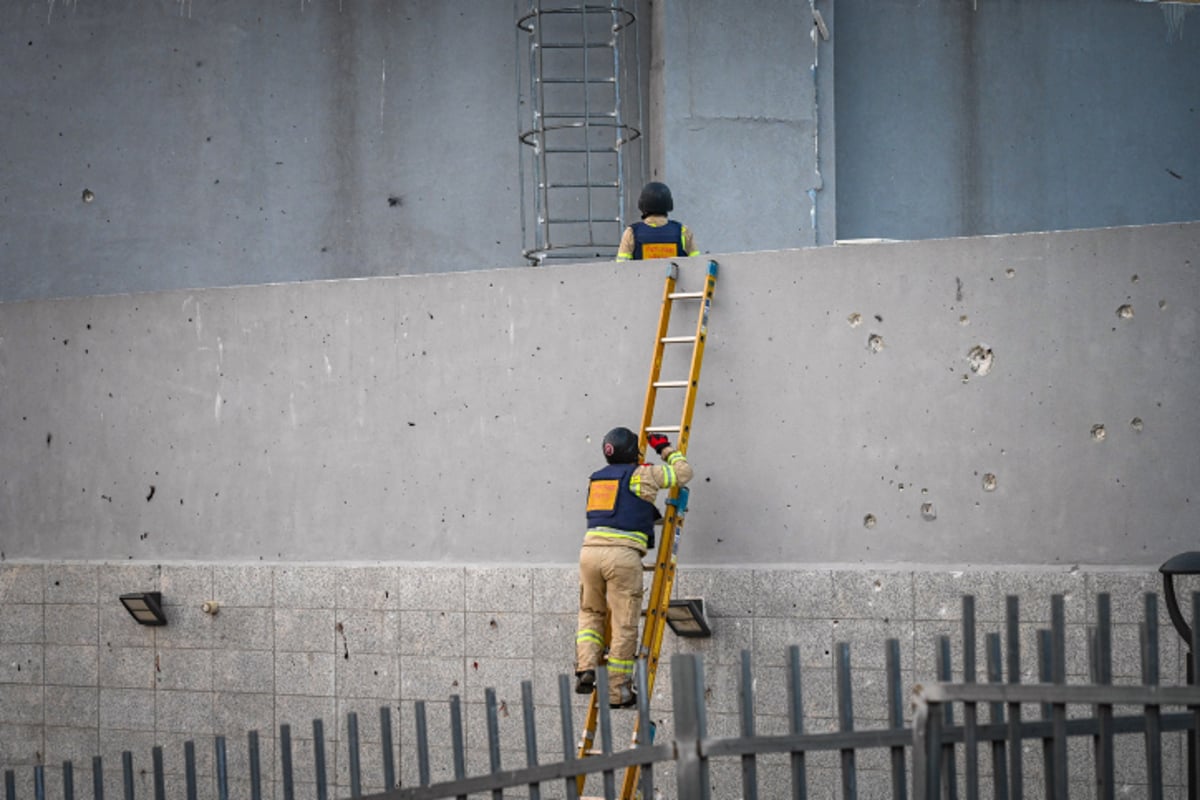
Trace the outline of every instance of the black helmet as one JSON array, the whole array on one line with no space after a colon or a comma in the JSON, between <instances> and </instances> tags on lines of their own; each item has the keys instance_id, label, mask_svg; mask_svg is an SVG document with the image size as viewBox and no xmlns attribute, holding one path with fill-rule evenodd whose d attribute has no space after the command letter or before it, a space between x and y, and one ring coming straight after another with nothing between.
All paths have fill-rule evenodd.
<instances>
[{"instance_id":1,"label":"black helmet","mask_svg":"<svg viewBox=\"0 0 1200 800\"><path fill-rule=\"evenodd\" d=\"M603 442L603 451L608 463L613 464L636 463L639 459L639 436L626 427L618 427L609 431L605 436Z\"/></svg>"},{"instance_id":2,"label":"black helmet","mask_svg":"<svg viewBox=\"0 0 1200 800\"><path fill-rule=\"evenodd\" d=\"M673 200L669 187L662 182L650 182L645 185L639 198L638 207L643 216L654 214L667 214L673 210Z\"/></svg>"}]
</instances>

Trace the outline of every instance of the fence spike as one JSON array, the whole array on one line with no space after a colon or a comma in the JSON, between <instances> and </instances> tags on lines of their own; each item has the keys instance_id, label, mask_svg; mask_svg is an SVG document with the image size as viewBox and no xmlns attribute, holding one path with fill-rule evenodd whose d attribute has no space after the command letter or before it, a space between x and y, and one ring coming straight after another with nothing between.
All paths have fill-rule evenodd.
<instances>
[{"instance_id":1,"label":"fence spike","mask_svg":"<svg viewBox=\"0 0 1200 800\"><path fill-rule=\"evenodd\" d=\"M430 786L430 769L429 748L425 701L419 700L414 703L414 713L418 754L418 785L422 787Z\"/></svg>"},{"instance_id":2,"label":"fence spike","mask_svg":"<svg viewBox=\"0 0 1200 800\"><path fill-rule=\"evenodd\" d=\"M279 741L284 800L294 800L295 792L290 725L285 723L280 725L280 737Z\"/></svg>"},{"instance_id":3,"label":"fence spike","mask_svg":"<svg viewBox=\"0 0 1200 800\"><path fill-rule=\"evenodd\" d=\"M385 791L391 791L397 787L395 771L395 757L392 730L392 723L390 706L384 705L379 708L381 743L381 764L383 772L383 780Z\"/></svg>"},{"instance_id":4,"label":"fence spike","mask_svg":"<svg viewBox=\"0 0 1200 800\"><path fill-rule=\"evenodd\" d=\"M152 752L153 788L155 800L165 800L166 796L165 787L163 748L160 746L153 746Z\"/></svg>"},{"instance_id":5,"label":"fence spike","mask_svg":"<svg viewBox=\"0 0 1200 800\"><path fill-rule=\"evenodd\" d=\"M262 800L260 753L259 736L258 731L252 729L248 734L248 757L250 777L251 800Z\"/></svg>"},{"instance_id":6,"label":"fence spike","mask_svg":"<svg viewBox=\"0 0 1200 800\"><path fill-rule=\"evenodd\" d=\"M227 764L227 757L226 740L224 736L219 735L214 738L217 778L217 792L218 800L229 800L229 786Z\"/></svg>"},{"instance_id":7,"label":"fence spike","mask_svg":"<svg viewBox=\"0 0 1200 800\"><path fill-rule=\"evenodd\" d=\"M524 679L521 684L522 698L522 714L525 735L526 767L535 767L538 763L538 757L537 734L535 720L535 708L532 682ZM535 782L528 784L529 800L540 800L540 783Z\"/></svg>"},{"instance_id":8,"label":"fence spike","mask_svg":"<svg viewBox=\"0 0 1200 800\"><path fill-rule=\"evenodd\" d=\"M751 665L751 652L744 648L740 653L741 665L739 688L740 728L742 737L753 737L755 733L755 718L754 707L755 701L754 682ZM757 763L754 753L747 753L742 758L742 797L746 800L757 800Z\"/></svg>"},{"instance_id":9,"label":"fence spike","mask_svg":"<svg viewBox=\"0 0 1200 800\"><path fill-rule=\"evenodd\" d=\"M804 733L804 719L802 691L800 650L796 644L788 647L788 668L789 732L796 735ZM803 800L807 797L806 760L803 750L792 750L790 757L790 764L792 776L792 792L793 800Z\"/></svg>"},{"instance_id":10,"label":"fence spike","mask_svg":"<svg viewBox=\"0 0 1200 800\"><path fill-rule=\"evenodd\" d=\"M349 774L351 787L351 798L361 798L361 780L358 723L358 717L356 712L350 710L347 714L347 738Z\"/></svg>"}]
</instances>

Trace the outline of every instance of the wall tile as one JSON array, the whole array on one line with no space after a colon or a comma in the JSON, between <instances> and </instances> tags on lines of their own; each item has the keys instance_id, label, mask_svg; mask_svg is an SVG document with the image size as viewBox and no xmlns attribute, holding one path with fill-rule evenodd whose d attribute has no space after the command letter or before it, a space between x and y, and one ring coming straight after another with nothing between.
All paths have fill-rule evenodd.
<instances>
[{"instance_id":1,"label":"wall tile","mask_svg":"<svg viewBox=\"0 0 1200 800\"><path fill-rule=\"evenodd\" d=\"M96 728L99 720L99 689L92 687L77 687L59 686L47 690L45 696L45 725L63 728Z\"/></svg>"},{"instance_id":2,"label":"wall tile","mask_svg":"<svg viewBox=\"0 0 1200 800\"><path fill-rule=\"evenodd\" d=\"M336 600L338 612L363 610L378 611L398 611L400 607L399 577L401 569L393 566L381 567L348 567L339 569L336 574L337 588L337 596Z\"/></svg>"},{"instance_id":3,"label":"wall tile","mask_svg":"<svg viewBox=\"0 0 1200 800\"><path fill-rule=\"evenodd\" d=\"M93 645L78 646L68 645L47 645L45 651L45 680L48 685L94 687L98 686L98 658L99 648Z\"/></svg>"},{"instance_id":4,"label":"wall tile","mask_svg":"<svg viewBox=\"0 0 1200 800\"><path fill-rule=\"evenodd\" d=\"M44 602L44 596L46 580L44 564L20 564L0 563L0 606L7 607L14 604L40 604Z\"/></svg>"},{"instance_id":5,"label":"wall tile","mask_svg":"<svg viewBox=\"0 0 1200 800\"><path fill-rule=\"evenodd\" d=\"M275 665L275 679L276 691L281 694L295 694L322 697L333 697L335 688L334 657L332 653L282 653L277 653Z\"/></svg>"},{"instance_id":6,"label":"wall tile","mask_svg":"<svg viewBox=\"0 0 1200 800\"><path fill-rule=\"evenodd\" d=\"M486 568L482 567L468 567L465 572L465 584L467 611L493 611L532 612L533 573L530 569L511 567Z\"/></svg>"},{"instance_id":7,"label":"wall tile","mask_svg":"<svg viewBox=\"0 0 1200 800\"><path fill-rule=\"evenodd\" d=\"M45 642L44 618L45 605L39 604L14 604L0 605L3 610L0 614L0 645L11 644L41 644Z\"/></svg>"},{"instance_id":8,"label":"wall tile","mask_svg":"<svg viewBox=\"0 0 1200 800\"><path fill-rule=\"evenodd\" d=\"M50 644L93 645L97 644L98 615L96 605L84 605L46 604L45 609L45 630L46 642Z\"/></svg>"},{"instance_id":9,"label":"wall tile","mask_svg":"<svg viewBox=\"0 0 1200 800\"><path fill-rule=\"evenodd\" d=\"M0 645L0 685L11 684L42 686L44 680L44 668L45 646L32 644L17 644L15 645Z\"/></svg>"},{"instance_id":10,"label":"wall tile","mask_svg":"<svg viewBox=\"0 0 1200 800\"><path fill-rule=\"evenodd\" d=\"M98 599L98 586L99 566L83 564L51 563L45 566L45 586L44 595L46 603L94 605Z\"/></svg>"},{"instance_id":11,"label":"wall tile","mask_svg":"<svg viewBox=\"0 0 1200 800\"><path fill-rule=\"evenodd\" d=\"M123 688L102 688L100 690L99 714L101 730L108 729L124 731L153 731L155 727L155 699L153 690L147 690ZM119 741L122 737L113 737Z\"/></svg>"},{"instance_id":12,"label":"wall tile","mask_svg":"<svg viewBox=\"0 0 1200 800\"><path fill-rule=\"evenodd\" d=\"M221 604L222 608L229 607L268 607L274 604L274 568L266 566L218 565L213 567L213 598Z\"/></svg>"},{"instance_id":13,"label":"wall tile","mask_svg":"<svg viewBox=\"0 0 1200 800\"><path fill-rule=\"evenodd\" d=\"M398 573L401 610L466 611L465 569L459 567L423 567L401 566Z\"/></svg>"},{"instance_id":14,"label":"wall tile","mask_svg":"<svg viewBox=\"0 0 1200 800\"><path fill-rule=\"evenodd\" d=\"M313 609L277 608L275 614L275 629L274 634L276 650L280 652L309 652L332 653L338 644L334 608Z\"/></svg>"},{"instance_id":15,"label":"wall tile","mask_svg":"<svg viewBox=\"0 0 1200 800\"><path fill-rule=\"evenodd\" d=\"M274 572L274 588L275 604L277 608L309 609L331 609L335 608L341 570L337 568L300 566L277 566Z\"/></svg>"},{"instance_id":16,"label":"wall tile","mask_svg":"<svg viewBox=\"0 0 1200 800\"><path fill-rule=\"evenodd\" d=\"M797 616L807 618L826 619L832 617L832 573L828 571L814 571L780 569L776 570L754 570L754 616Z\"/></svg>"}]
</instances>

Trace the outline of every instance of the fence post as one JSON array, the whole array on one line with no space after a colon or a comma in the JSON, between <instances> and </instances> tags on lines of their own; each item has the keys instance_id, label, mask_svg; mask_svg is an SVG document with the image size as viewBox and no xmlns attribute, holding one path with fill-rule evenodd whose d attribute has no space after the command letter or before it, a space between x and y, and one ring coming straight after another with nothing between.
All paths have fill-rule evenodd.
<instances>
[{"instance_id":1,"label":"fence post","mask_svg":"<svg viewBox=\"0 0 1200 800\"><path fill-rule=\"evenodd\" d=\"M903 730L905 726L904 715L904 695L902 685L900 644L898 639L891 638L886 641L886 660L889 728ZM893 800L908 800L908 788L905 773L905 746L892 746L890 755L891 759L892 793Z\"/></svg>"},{"instance_id":2,"label":"fence post","mask_svg":"<svg viewBox=\"0 0 1200 800\"><path fill-rule=\"evenodd\" d=\"M788 649L788 692L789 714L789 732L794 735L804 734L804 717L800 650L798 645L791 645ZM790 763L794 800L805 800L807 793L807 767L805 752L800 749L791 752Z\"/></svg>"},{"instance_id":3,"label":"fence post","mask_svg":"<svg viewBox=\"0 0 1200 800\"><path fill-rule=\"evenodd\" d=\"M1009 702L1008 707L1008 728L1009 784L1012 800L1020 800L1023 796L1023 755L1021 728L1022 709L1020 702ZM1006 649L1007 678L1009 684L1019 684L1021 677L1019 619L1019 597L1009 594L1006 598Z\"/></svg>"},{"instance_id":4,"label":"fence post","mask_svg":"<svg viewBox=\"0 0 1200 800\"><path fill-rule=\"evenodd\" d=\"M850 651L849 643L839 642L836 648L836 674L835 679L837 695L837 713L840 732L850 733L854 730ZM841 748L840 755L842 795L844 800L855 800L857 796L857 782L855 749L851 747Z\"/></svg>"},{"instance_id":5,"label":"fence post","mask_svg":"<svg viewBox=\"0 0 1200 800\"><path fill-rule=\"evenodd\" d=\"M391 714L390 707L385 705L380 707L379 713L381 737L381 754L384 786L386 791L393 791L397 786L396 779Z\"/></svg>"},{"instance_id":6,"label":"fence post","mask_svg":"<svg viewBox=\"0 0 1200 800\"><path fill-rule=\"evenodd\" d=\"M677 654L672 657L672 688L675 707L674 714L677 751L677 784L679 797L691 800L710 800L710 790L707 760L700 751L701 740L706 736L706 718L704 700L704 684L702 664L694 654Z\"/></svg>"},{"instance_id":7,"label":"fence post","mask_svg":"<svg viewBox=\"0 0 1200 800\"><path fill-rule=\"evenodd\" d=\"M753 737L755 733L754 700L754 683L751 666L751 655L749 650L742 649L741 654L740 700L741 736L746 737ZM757 766L755 754L749 753L742 757L742 789L744 800L757 800Z\"/></svg>"}]
</instances>

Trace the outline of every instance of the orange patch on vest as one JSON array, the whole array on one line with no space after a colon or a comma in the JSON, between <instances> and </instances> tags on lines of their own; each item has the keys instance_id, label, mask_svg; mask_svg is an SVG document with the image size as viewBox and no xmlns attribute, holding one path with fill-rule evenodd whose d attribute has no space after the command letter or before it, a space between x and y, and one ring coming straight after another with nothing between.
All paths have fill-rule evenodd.
<instances>
[{"instance_id":1,"label":"orange patch on vest","mask_svg":"<svg viewBox=\"0 0 1200 800\"><path fill-rule=\"evenodd\" d=\"M678 254L677 245L673 243L646 243L642 245L643 259L666 258L674 257Z\"/></svg>"},{"instance_id":2,"label":"orange patch on vest","mask_svg":"<svg viewBox=\"0 0 1200 800\"><path fill-rule=\"evenodd\" d=\"M587 511L608 511L615 508L617 493L620 482L616 480L595 480L590 483L587 505Z\"/></svg>"}]
</instances>

